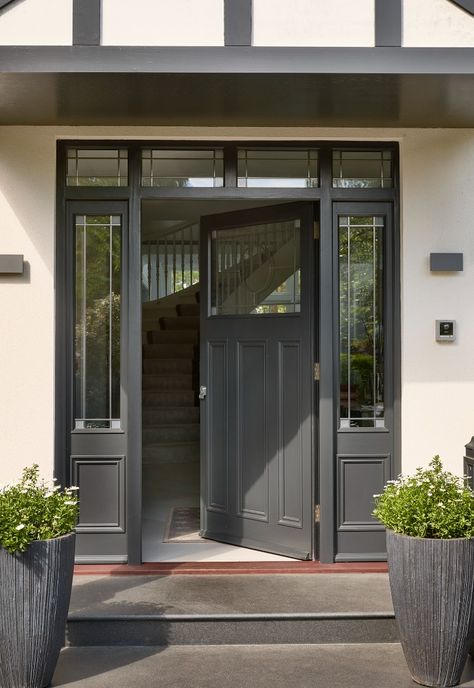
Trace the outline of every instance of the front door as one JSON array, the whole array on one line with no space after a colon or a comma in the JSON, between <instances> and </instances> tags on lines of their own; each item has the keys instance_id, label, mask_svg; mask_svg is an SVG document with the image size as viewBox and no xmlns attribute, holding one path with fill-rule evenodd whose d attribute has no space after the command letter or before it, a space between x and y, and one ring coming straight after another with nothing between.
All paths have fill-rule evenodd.
<instances>
[{"instance_id":1,"label":"front door","mask_svg":"<svg viewBox=\"0 0 474 688\"><path fill-rule=\"evenodd\" d=\"M315 330L317 323L314 272L314 206L310 203L293 203L204 217L201 223L201 426L202 430L201 517L202 535L211 539L302 559L312 558L313 550L314 478L314 379L313 374Z\"/></svg>"}]
</instances>

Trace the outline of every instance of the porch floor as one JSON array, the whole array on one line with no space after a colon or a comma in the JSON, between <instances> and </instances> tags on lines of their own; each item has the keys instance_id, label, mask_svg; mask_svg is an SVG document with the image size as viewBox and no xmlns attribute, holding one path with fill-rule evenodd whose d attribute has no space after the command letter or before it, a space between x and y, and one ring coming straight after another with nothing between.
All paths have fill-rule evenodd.
<instances>
[{"instance_id":1,"label":"porch floor","mask_svg":"<svg viewBox=\"0 0 474 688\"><path fill-rule=\"evenodd\" d=\"M90 616L151 614L156 615L173 614L261 614L348 613L393 613L387 574L376 573L352 574L337 573L320 575L309 574L289 575L278 574L266 575L245 575L217 576L213 575L125 576L77 575L74 580L70 611L74 614Z\"/></svg>"},{"instance_id":2,"label":"porch floor","mask_svg":"<svg viewBox=\"0 0 474 688\"><path fill-rule=\"evenodd\" d=\"M66 648L61 654L52 685L56 688L66 685L70 688L119 688L159 686L171 688L286 688L293 685L302 688L414 688L406 666L400 645L396 643L375 643L368 644L296 645L129 647L92 647ZM461 688L474 688L474 662L468 658Z\"/></svg>"}]
</instances>

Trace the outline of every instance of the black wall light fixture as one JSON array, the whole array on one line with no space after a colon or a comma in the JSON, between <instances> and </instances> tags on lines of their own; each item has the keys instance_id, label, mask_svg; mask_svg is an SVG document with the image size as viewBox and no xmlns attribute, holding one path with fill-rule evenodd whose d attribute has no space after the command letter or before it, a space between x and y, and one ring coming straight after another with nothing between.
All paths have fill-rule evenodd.
<instances>
[{"instance_id":1,"label":"black wall light fixture","mask_svg":"<svg viewBox=\"0 0 474 688\"><path fill-rule=\"evenodd\" d=\"M23 275L24 271L24 258L23 254L4 254L0 256L0 275Z\"/></svg>"},{"instance_id":2,"label":"black wall light fixture","mask_svg":"<svg viewBox=\"0 0 474 688\"><path fill-rule=\"evenodd\" d=\"M458 272L463 271L463 253L430 253L430 270L433 272Z\"/></svg>"}]
</instances>

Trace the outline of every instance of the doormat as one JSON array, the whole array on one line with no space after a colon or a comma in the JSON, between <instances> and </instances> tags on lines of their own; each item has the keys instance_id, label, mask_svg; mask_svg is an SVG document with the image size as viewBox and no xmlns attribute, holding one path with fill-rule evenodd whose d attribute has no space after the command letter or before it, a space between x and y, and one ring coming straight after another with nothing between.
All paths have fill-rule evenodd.
<instances>
[{"instance_id":1,"label":"doormat","mask_svg":"<svg viewBox=\"0 0 474 688\"><path fill-rule=\"evenodd\" d=\"M170 511L168 522L163 542L174 543L205 543L206 541L199 536L200 526L200 507L173 507Z\"/></svg>"}]
</instances>

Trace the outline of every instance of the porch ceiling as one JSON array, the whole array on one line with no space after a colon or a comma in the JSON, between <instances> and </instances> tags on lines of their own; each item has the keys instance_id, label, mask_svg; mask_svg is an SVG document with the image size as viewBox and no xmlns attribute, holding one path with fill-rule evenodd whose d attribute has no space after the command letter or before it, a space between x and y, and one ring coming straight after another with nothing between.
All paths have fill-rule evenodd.
<instances>
[{"instance_id":1,"label":"porch ceiling","mask_svg":"<svg viewBox=\"0 0 474 688\"><path fill-rule=\"evenodd\" d=\"M474 49L378 48L154 48L72 47L8 47L0 47L0 124L117 125L278 126L423 127L474 127Z\"/></svg>"}]
</instances>

